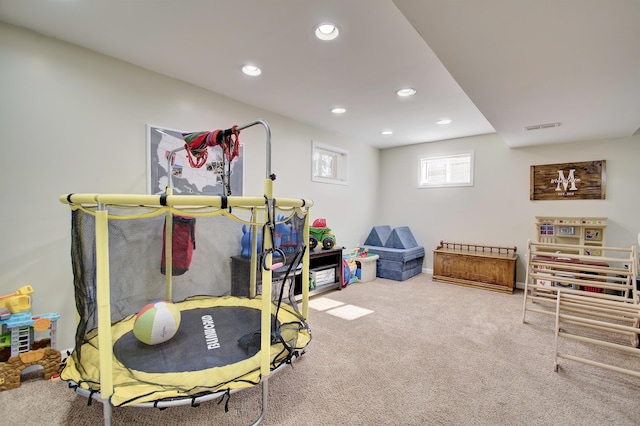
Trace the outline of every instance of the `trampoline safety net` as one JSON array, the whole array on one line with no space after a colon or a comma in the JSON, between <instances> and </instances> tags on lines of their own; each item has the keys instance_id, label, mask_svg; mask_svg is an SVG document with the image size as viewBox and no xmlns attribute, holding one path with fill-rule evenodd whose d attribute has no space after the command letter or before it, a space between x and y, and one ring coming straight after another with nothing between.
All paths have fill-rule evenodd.
<instances>
[{"instance_id":1,"label":"trampoline safety net","mask_svg":"<svg viewBox=\"0 0 640 426\"><path fill-rule=\"evenodd\" d=\"M307 211L299 208L275 208L274 227L264 226L265 208L197 208L108 206L109 299L111 327L113 384L112 405L119 406L182 398L254 386L261 380L259 359L261 312L260 278L264 256L261 249L265 231L276 241L271 263L283 263L273 272L272 289L270 368L275 369L300 354L311 340L310 331L296 304L293 289L297 274L300 285L299 273L306 243L303 238ZM79 317L75 339L76 346L62 373L62 378L92 392L100 392L100 359L97 276L96 269L96 206L72 205L72 260L76 307ZM136 338L132 330L136 315L146 304L167 299L168 294L181 311L181 321L177 333L166 342L148 346ZM256 234L256 282L252 297L241 297L232 293L232 257L252 255L251 240ZM167 285L166 223L169 215L172 223L170 257L172 274ZM239 283L249 289L250 282Z\"/></svg>"}]
</instances>

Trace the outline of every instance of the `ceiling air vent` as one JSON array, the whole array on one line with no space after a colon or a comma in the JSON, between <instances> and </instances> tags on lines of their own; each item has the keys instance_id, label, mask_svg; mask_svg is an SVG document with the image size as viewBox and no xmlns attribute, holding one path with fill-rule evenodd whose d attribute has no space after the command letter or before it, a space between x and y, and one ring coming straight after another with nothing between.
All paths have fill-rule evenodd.
<instances>
[{"instance_id":1,"label":"ceiling air vent","mask_svg":"<svg viewBox=\"0 0 640 426\"><path fill-rule=\"evenodd\" d=\"M542 129L559 127L561 123L559 122L554 122L556 123L537 124L539 125L525 126L524 129L526 131L538 130Z\"/></svg>"}]
</instances>

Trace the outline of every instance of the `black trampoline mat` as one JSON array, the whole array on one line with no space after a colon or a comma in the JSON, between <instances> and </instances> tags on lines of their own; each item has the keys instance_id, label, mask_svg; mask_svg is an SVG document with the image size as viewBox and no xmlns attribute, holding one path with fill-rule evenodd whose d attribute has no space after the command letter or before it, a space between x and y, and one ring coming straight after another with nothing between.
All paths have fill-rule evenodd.
<instances>
[{"instance_id":1,"label":"black trampoline mat","mask_svg":"<svg viewBox=\"0 0 640 426\"><path fill-rule=\"evenodd\" d=\"M149 373L170 373L199 371L216 367L222 367L242 361L255 355L257 350L244 350L237 341L246 334L260 331L261 310L243 306L220 306L186 310L181 312L181 324L175 336L168 341L155 345L148 345L139 341L134 335L132 330L123 335L114 345L114 355L126 368ZM203 321L208 323L209 316L212 318L219 347L209 348L212 343L211 328L209 328L209 343L206 336Z\"/></svg>"}]
</instances>

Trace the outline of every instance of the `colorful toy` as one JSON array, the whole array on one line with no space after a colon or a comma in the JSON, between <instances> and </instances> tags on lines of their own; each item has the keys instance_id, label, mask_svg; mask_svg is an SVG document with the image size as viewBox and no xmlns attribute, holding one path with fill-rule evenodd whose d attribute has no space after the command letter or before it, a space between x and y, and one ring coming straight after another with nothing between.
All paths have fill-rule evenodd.
<instances>
[{"instance_id":1,"label":"colorful toy","mask_svg":"<svg viewBox=\"0 0 640 426\"><path fill-rule=\"evenodd\" d=\"M133 332L136 338L147 345L154 345L168 341L176 334L180 325L181 319L180 311L177 306L172 303L165 301L161 301L145 305L139 312L136 317L133 328Z\"/></svg>"},{"instance_id":2,"label":"colorful toy","mask_svg":"<svg viewBox=\"0 0 640 426\"><path fill-rule=\"evenodd\" d=\"M287 223L283 223L281 224L276 224L276 247L281 249L285 253L291 253L295 252L300 243L296 229L291 224Z\"/></svg>"},{"instance_id":3,"label":"colorful toy","mask_svg":"<svg viewBox=\"0 0 640 426\"><path fill-rule=\"evenodd\" d=\"M359 251L359 247L351 250L348 254L343 254L343 277L342 288L348 285L356 282L360 280L360 276L358 276L358 271L359 271L356 259L360 256Z\"/></svg>"},{"instance_id":4,"label":"colorful toy","mask_svg":"<svg viewBox=\"0 0 640 426\"><path fill-rule=\"evenodd\" d=\"M60 371L61 353L56 348L57 320L61 317L55 312L36 315L32 315L29 311L31 307L31 299L29 295L33 293L32 287L27 285L10 295L0 297L0 391L3 391L20 387L20 373L27 367L34 365L40 365L44 371L44 379L47 380ZM36 335L48 332L48 338L36 339Z\"/></svg>"},{"instance_id":5,"label":"colorful toy","mask_svg":"<svg viewBox=\"0 0 640 426\"><path fill-rule=\"evenodd\" d=\"M309 246L310 250L314 249L318 246L319 242L322 242L322 247L326 250L330 249L334 247L336 243L336 239L335 235L331 233L331 229L326 227L326 220L322 218L315 220L309 230Z\"/></svg>"},{"instance_id":6,"label":"colorful toy","mask_svg":"<svg viewBox=\"0 0 640 426\"><path fill-rule=\"evenodd\" d=\"M295 252L300 243L298 236L298 232L288 223L284 222L284 217L280 216L275 226L275 247L280 249L285 253L291 253ZM252 234L251 230L245 224L242 228L243 234L241 241L241 255L246 258L250 258L250 251ZM261 252L262 242L262 233L257 233L257 252ZM273 255L277 256L279 255L276 251Z\"/></svg>"}]
</instances>

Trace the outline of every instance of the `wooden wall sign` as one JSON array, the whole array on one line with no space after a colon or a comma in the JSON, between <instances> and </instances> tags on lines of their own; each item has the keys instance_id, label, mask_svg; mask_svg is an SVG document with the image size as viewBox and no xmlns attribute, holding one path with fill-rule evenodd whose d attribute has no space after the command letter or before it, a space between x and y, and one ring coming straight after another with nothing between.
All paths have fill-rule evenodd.
<instances>
[{"instance_id":1,"label":"wooden wall sign","mask_svg":"<svg viewBox=\"0 0 640 426\"><path fill-rule=\"evenodd\" d=\"M595 161L530 166L530 200L557 200L580 199L605 199L606 190L606 160Z\"/></svg>"}]
</instances>

